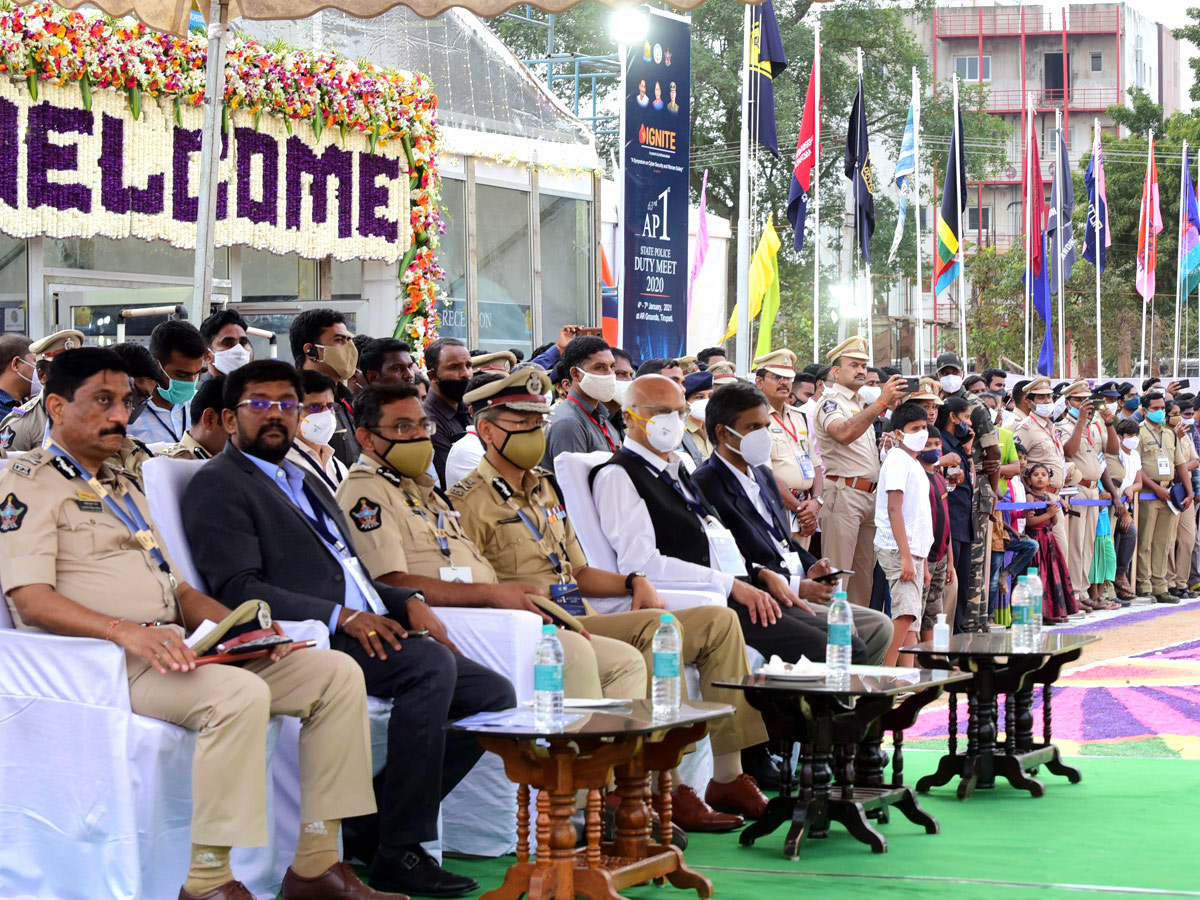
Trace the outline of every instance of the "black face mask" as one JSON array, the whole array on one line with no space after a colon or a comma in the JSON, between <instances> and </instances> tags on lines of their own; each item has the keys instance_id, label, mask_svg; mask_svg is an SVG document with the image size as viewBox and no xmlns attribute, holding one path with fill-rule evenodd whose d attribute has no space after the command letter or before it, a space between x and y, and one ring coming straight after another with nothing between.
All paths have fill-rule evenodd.
<instances>
[{"instance_id":1,"label":"black face mask","mask_svg":"<svg viewBox=\"0 0 1200 900\"><path fill-rule=\"evenodd\" d=\"M438 389L444 397L456 403L460 403L466 392L469 381L469 379L464 378L460 379L438 379L437 384Z\"/></svg>"},{"instance_id":2,"label":"black face mask","mask_svg":"<svg viewBox=\"0 0 1200 900\"><path fill-rule=\"evenodd\" d=\"M964 423L957 423L955 426L955 436L959 438L965 438L969 433L969 427Z\"/></svg>"}]
</instances>

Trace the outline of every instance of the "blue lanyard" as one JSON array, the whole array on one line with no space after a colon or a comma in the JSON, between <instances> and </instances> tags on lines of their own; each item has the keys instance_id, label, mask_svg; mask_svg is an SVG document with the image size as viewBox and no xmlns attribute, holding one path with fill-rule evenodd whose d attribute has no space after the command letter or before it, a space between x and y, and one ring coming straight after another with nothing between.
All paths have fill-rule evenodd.
<instances>
[{"instance_id":1,"label":"blue lanyard","mask_svg":"<svg viewBox=\"0 0 1200 900\"><path fill-rule=\"evenodd\" d=\"M650 462L635 452L623 447L621 452L641 463L661 480L670 485L690 509L703 521L707 521L711 513L699 501L688 496L679 483L668 475L665 469L661 470L656 469Z\"/></svg>"},{"instance_id":2,"label":"blue lanyard","mask_svg":"<svg viewBox=\"0 0 1200 900\"><path fill-rule=\"evenodd\" d=\"M515 511L525 525L536 542L541 545L543 541L543 535L531 518L523 509L516 507ZM561 574L562 570L561 558L558 553L543 548L548 560L552 565L556 573ZM547 523L549 522L549 518L547 514Z\"/></svg>"},{"instance_id":3,"label":"blue lanyard","mask_svg":"<svg viewBox=\"0 0 1200 900\"><path fill-rule=\"evenodd\" d=\"M166 429L177 444L181 439L176 433L173 425L172 414L171 410L167 412L167 418L165 422L159 414L153 402L147 402L145 409L151 412L157 422Z\"/></svg>"},{"instance_id":4,"label":"blue lanyard","mask_svg":"<svg viewBox=\"0 0 1200 900\"><path fill-rule=\"evenodd\" d=\"M407 503L414 513L420 517L426 525L432 531L439 548L444 557L451 558L451 553L448 538L445 528L444 512L439 509L438 514L436 529L428 518L421 502L407 491L403 491Z\"/></svg>"},{"instance_id":5,"label":"blue lanyard","mask_svg":"<svg viewBox=\"0 0 1200 900\"><path fill-rule=\"evenodd\" d=\"M130 496L126 493L124 508L106 487L82 465L56 444L50 443L48 449L72 468L76 477L83 477L105 505L131 533L151 556L162 571L170 574L170 569L145 518Z\"/></svg>"}]
</instances>

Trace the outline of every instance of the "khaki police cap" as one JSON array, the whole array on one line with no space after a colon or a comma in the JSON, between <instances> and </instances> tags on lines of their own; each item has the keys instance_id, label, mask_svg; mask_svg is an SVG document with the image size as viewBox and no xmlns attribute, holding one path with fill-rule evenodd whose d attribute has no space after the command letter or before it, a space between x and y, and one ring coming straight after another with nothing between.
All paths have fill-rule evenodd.
<instances>
[{"instance_id":1,"label":"khaki police cap","mask_svg":"<svg viewBox=\"0 0 1200 900\"><path fill-rule=\"evenodd\" d=\"M515 410L546 413L550 410L545 395L551 388L551 382L546 373L538 369L522 369L490 382L467 393L463 398L473 415L494 406L505 406Z\"/></svg>"},{"instance_id":2,"label":"khaki police cap","mask_svg":"<svg viewBox=\"0 0 1200 900\"><path fill-rule=\"evenodd\" d=\"M795 377L795 364L796 358L794 353L787 349L780 349L758 357L753 360L753 367L755 371L763 369L775 375L791 378Z\"/></svg>"},{"instance_id":3,"label":"khaki police cap","mask_svg":"<svg viewBox=\"0 0 1200 900\"><path fill-rule=\"evenodd\" d=\"M29 350L34 353L36 359L52 358L67 350L82 348L84 344L84 336L82 332L72 329L68 329L49 335L31 343Z\"/></svg>"},{"instance_id":4,"label":"khaki police cap","mask_svg":"<svg viewBox=\"0 0 1200 900\"><path fill-rule=\"evenodd\" d=\"M1032 380L1026 388L1025 393L1027 397L1036 394L1051 394L1051 383L1049 378L1045 377L1039 377Z\"/></svg>"},{"instance_id":5,"label":"khaki police cap","mask_svg":"<svg viewBox=\"0 0 1200 900\"><path fill-rule=\"evenodd\" d=\"M917 401L934 401L938 406L943 405L943 401L940 396L937 390L937 382L930 378L921 378L918 390L908 395L908 400Z\"/></svg>"},{"instance_id":6,"label":"khaki police cap","mask_svg":"<svg viewBox=\"0 0 1200 900\"><path fill-rule=\"evenodd\" d=\"M1089 383L1085 380L1080 380L1071 384L1063 390L1061 396L1065 398L1077 394L1091 394L1091 389Z\"/></svg>"},{"instance_id":7,"label":"khaki police cap","mask_svg":"<svg viewBox=\"0 0 1200 900\"><path fill-rule=\"evenodd\" d=\"M844 341L827 354L827 359L832 365L839 357L844 357L866 361L870 359L865 338L858 336L853 336Z\"/></svg>"},{"instance_id":8,"label":"khaki police cap","mask_svg":"<svg viewBox=\"0 0 1200 900\"><path fill-rule=\"evenodd\" d=\"M697 357L695 355L690 356L679 357L675 360L685 375L689 374L698 370Z\"/></svg>"},{"instance_id":9,"label":"khaki police cap","mask_svg":"<svg viewBox=\"0 0 1200 900\"><path fill-rule=\"evenodd\" d=\"M473 369L476 373L485 371L508 372L518 363L516 357L511 351L499 351L472 357L470 361Z\"/></svg>"},{"instance_id":10,"label":"khaki police cap","mask_svg":"<svg viewBox=\"0 0 1200 900\"><path fill-rule=\"evenodd\" d=\"M714 387L719 385L732 383L737 381L736 370L733 364L727 361L723 361L710 366L708 370L712 374Z\"/></svg>"}]
</instances>

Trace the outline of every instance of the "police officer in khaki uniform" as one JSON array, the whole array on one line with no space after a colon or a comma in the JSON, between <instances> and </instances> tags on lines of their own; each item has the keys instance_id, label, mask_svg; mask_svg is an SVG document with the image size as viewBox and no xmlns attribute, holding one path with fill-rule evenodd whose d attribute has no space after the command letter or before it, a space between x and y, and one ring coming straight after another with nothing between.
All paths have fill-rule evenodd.
<instances>
[{"instance_id":1,"label":"police officer in khaki uniform","mask_svg":"<svg viewBox=\"0 0 1200 900\"><path fill-rule=\"evenodd\" d=\"M1142 498L1154 495L1153 499L1139 499L1137 579L1137 594L1152 595L1157 603L1179 603L1179 599L1170 593L1167 577L1170 555L1173 548L1174 516L1167 503L1172 482L1177 478L1182 481L1191 477L1185 467L1187 461L1174 432L1165 425L1165 402L1161 393L1153 392L1141 398L1146 417L1141 426L1139 452L1142 460L1143 486Z\"/></svg>"},{"instance_id":2,"label":"police officer in khaki uniform","mask_svg":"<svg viewBox=\"0 0 1200 900\"><path fill-rule=\"evenodd\" d=\"M537 585L577 618L589 632L630 643L646 656L648 672L652 670L652 637L658 626L663 601L643 573L614 574L589 565L549 474L536 466L544 454L545 438L541 425L546 409L536 407L545 382L533 382L527 370L473 388L465 397L487 452L476 470L449 490L449 498L459 513L462 530L491 564L500 580ZM712 682L738 679L748 672L744 640L736 613L724 606L705 606L673 611L682 637L683 660L698 665L704 698L733 705L735 714L712 723L714 774L708 793L718 788L728 812L761 816L762 796L753 779L741 772L740 751L766 740L764 724L739 691L713 689ZM672 794L676 819L685 830L727 830L738 817L714 813L689 787L680 785ZM632 612L595 615L582 596L609 597L631 594Z\"/></svg>"},{"instance_id":3,"label":"police officer in khaki uniform","mask_svg":"<svg viewBox=\"0 0 1200 900\"><path fill-rule=\"evenodd\" d=\"M499 351L471 357L470 362L474 373L491 372L506 374L518 363L516 357L511 351Z\"/></svg>"},{"instance_id":4,"label":"police officer in khaki uniform","mask_svg":"<svg viewBox=\"0 0 1200 900\"><path fill-rule=\"evenodd\" d=\"M42 395L38 394L31 397L0 420L0 449L8 451L26 451L42 445L49 423L42 401ZM69 329L57 332L34 342L30 346L29 351L34 354L38 372L43 378L51 360L67 350L82 347L84 343L84 335L79 330Z\"/></svg>"},{"instance_id":5,"label":"police officer in khaki uniform","mask_svg":"<svg viewBox=\"0 0 1200 900\"><path fill-rule=\"evenodd\" d=\"M709 367L708 371L712 373L714 390L724 384L732 383L738 380L734 364L726 361L722 361Z\"/></svg>"},{"instance_id":6,"label":"police officer in khaki uniform","mask_svg":"<svg viewBox=\"0 0 1200 900\"><path fill-rule=\"evenodd\" d=\"M1074 466L1078 500L1099 500L1104 455L1108 444L1108 429L1094 415L1094 408L1090 398L1091 390L1087 380L1080 380L1066 387L1061 395L1067 403L1067 416L1058 423L1058 432L1063 448L1064 459ZM1100 508L1093 506L1077 506L1072 501L1072 516L1069 528L1068 568L1074 593L1081 606L1088 608L1095 606L1089 597L1090 575Z\"/></svg>"},{"instance_id":7,"label":"police officer in khaki uniform","mask_svg":"<svg viewBox=\"0 0 1200 900\"><path fill-rule=\"evenodd\" d=\"M355 545L372 578L390 585L419 589L432 606L487 607L530 611L551 622L526 595L545 595L543 585L499 582L493 567L465 534L454 511L427 472L432 455L431 428L413 384L369 385L355 400L356 437L363 452L337 491L338 503L356 529ZM595 634L590 637L563 627L558 634L564 650L564 690L567 697L643 699L647 694L646 665L640 652L628 644ZM550 380L542 371L524 370L522 384L532 387L537 400L511 402L514 408L543 410L548 406L541 392L549 390ZM499 380L506 376L494 372L490 377Z\"/></svg>"},{"instance_id":8,"label":"police officer in khaki uniform","mask_svg":"<svg viewBox=\"0 0 1200 900\"><path fill-rule=\"evenodd\" d=\"M1064 485L1066 472L1062 438L1050 418L1053 404L1050 380L1045 377L1038 377L1029 383L1025 393L1030 409L1029 414L1018 423L1014 431L1014 439L1026 447L1028 464L1041 463L1047 466L1050 472L1050 480L1047 490L1050 495L1057 495ZM1053 530L1060 547L1064 552L1068 547L1065 513L1056 518Z\"/></svg>"},{"instance_id":9,"label":"police officer in khaki uniform","mask_svg":"<svg viewBox=\"0 0 1200 900\"><path fill-rule=\"evenodd\" d=\"M11 462L0 475L0 576L18 628L113 641L125 650L131 708L135 713L168 721L200 733L190 775L193 791L191 867L179 898L215 900L248 896L231 871L228 852L232 846L262 846L268 839L265 755L268 719L275 714L301 717L302 824L296 856L283 882L283 897L392 897L368 891L338 858L339 820L375 811L365 693L362 673L349 657L330 651L277 652L239 665L197 665L183 635L206 618L219 622L230 610L178 579L147 513L147 501L135 481L105 462L118 450L132 400L126 364L111 350L87 347L62 355L52 364L44 393L46 408L54 423L50 444Z\"/></svg>"},{"instance_id":10,"label":"police officer in khaki uniform","mask_svg":"<svg viewBox=\"0 0 1200 900\"><path fill-rule=\"evenodd\" d=\"M1191 599L1193 595L1189 590L1189 576L1193 551L1196 545L1197 523L1193 498L1193 505L1176 517L1176 533L1168 568L1169 593L1181 599ZM1198 454L1180 415L1168 416L1167 426L1174 430L1184 460L1185 478L1181 483L1190 488L1192 470L1196 468Z\"/></svg>"},{"instance_id":11,"label":"police officer in khaki uniform","mask_svg":"<svg viewBox=\"0 0 1200 900\"><path fill-rule=\"evenodd\" d=\"M895 375L882 386L880 397L865 406L859 401L858 391L865 383L869 358L865 338L852 336L828 353L833 383L825 391L816 411L815 435L825 467L825 478L819 522L822 534L821 548L835 569L855 571L846 588L850 602L863 606L870 605L875 563L874 537L875 493L880 462L873 424L886 410L895 408L903 398L904 377Z\"/></svg>"},{"instance_id":12,"label":"police officer in khaki uniform","mask_svg":"<svg viewBox=\"0 0 1200 900\"><path fill-rule=\"evenodd\" d=\"M780 349L754 359L756 386L766 397L770 406L772 450L770 464L785 505L791 514L794 538L806 549L815 530L820 508L824 478L814 455L807 421L803 414L788 404L795 376L795 354L787 349Z\"/></svg>"}]
</instances>

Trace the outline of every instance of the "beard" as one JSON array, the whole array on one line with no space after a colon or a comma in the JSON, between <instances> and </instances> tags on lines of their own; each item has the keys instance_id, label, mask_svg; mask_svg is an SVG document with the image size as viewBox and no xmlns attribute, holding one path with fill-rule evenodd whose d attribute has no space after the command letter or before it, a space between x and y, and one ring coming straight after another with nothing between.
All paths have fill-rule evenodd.
<instances>
[{"instance_id":1,"label":"beard","mask_svg":"<svg viewBox=\"0 0 1200 900\"><path fill-rule=\"evenodd\" d=\"M246 433L239 430L239 448L245 453L275 464L282 462L292 444L285 426L278 424L267 424L260 427L251 439Z\"/></svg>"}]
</instances>

